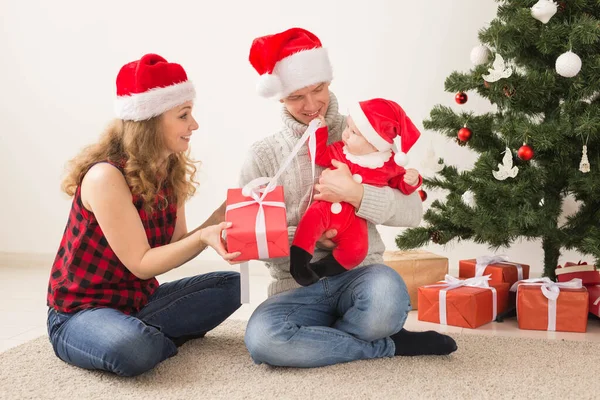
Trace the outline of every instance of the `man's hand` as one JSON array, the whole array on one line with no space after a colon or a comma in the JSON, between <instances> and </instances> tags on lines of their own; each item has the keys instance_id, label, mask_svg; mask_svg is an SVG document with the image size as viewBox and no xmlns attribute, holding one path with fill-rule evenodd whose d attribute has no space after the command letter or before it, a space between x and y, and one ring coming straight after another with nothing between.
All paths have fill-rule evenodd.
<instances>
[{"instance_id":1,"label":"man's hand","mask_svg":"<svg viewBox=\"0 0 600 400\"><path fill-rule=\"evenodd\" d=\"M403 179L405 183L411 186L415 186L419 181L419 172L415 169L407 169Z\"/></svg>"},{"instance_id":2,"label":"man's hand","mask_svg":"<svg viewBox=\"0 0 600 400\"><path fill-rule=\"evenodd\" d=\"M322 173L318 184L314 186L318 193L314 195L314 199L333 203L340 202L346 202L358 209L362 201L363 191L362 185L354 181L347 165L336 160L332 160L332 164L336 169L327 169Z\"/></svg>"},{"instance_id":3,"label":"man's hand","mask_svg":"<svg viewBox=\"0 0 600 400\"><path fill-rule=\"evenodd\" d=\"M330 251L337 246L331 239L337 235L337 230L333 229L326 231L317 242L316 245L319 249L326 250Z\"/></svg>"}]
</instances>

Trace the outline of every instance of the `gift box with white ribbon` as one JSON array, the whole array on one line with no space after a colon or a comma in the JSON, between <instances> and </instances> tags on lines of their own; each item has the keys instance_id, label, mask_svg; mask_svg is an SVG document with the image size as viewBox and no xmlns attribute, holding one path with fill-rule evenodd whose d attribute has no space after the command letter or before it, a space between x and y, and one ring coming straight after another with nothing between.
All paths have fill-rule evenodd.
<instances>
[{"instance_id":1,"label":"gift box with white ribbon","mask_svg":"<svg viewBox=\"0 0 600 400\"><path fill-rule=\"evenodd\" d=\"M420 287L418 291L419 303L418 320L467 328L476 328L495 320L498 314L503 312L507 306L509 286L507 283L489 284L490 276L477 277L461 280L446 274L445 280L437 284Z\"/></svg>"},{"instance_id":2,"label":"gift box with white ribbon","mask_svg":"<svg viewBox=\"0 0 600 400\"><path fill-rule=\"evenodd\" d=\"M517 282L511 287L511 291L516 292L517 316L519 329L571 332L586 332L589 306L589 293L582 283L581 279L574 279L568 282L556 283L546 277L537 279L530 279Z\"/></svg>"},{"instance_id":3,"label":"gift box with white ribbon","mask_svg":"<svg viewBox=\"0 0 600 400\"><path fill-rule=\"evenodd\" d=\"M478 276L490 275L491 278L490 283L507 283L511 285L520 280L529 278L530 265L509 261L508 257L504 255L493 255L491 256L482 256L475 259L459 260L459 277L463 278L480 277Z\"/></svg>"}]
</instances>

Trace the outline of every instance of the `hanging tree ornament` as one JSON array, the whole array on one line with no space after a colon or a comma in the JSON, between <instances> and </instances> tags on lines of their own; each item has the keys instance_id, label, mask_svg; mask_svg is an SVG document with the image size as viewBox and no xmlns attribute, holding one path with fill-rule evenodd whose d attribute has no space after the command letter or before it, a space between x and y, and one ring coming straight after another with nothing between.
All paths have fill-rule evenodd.
<instances>
[{"instance_id":1,"label":"hanging tree ornament","mask_svg":"<svg viewBox=\"0 0 600 400\"><path fill-rule=\"evenodd\" d=\"M507 78L511 76L513 71L511 67L507 66L502 56L498 53L496 53L495 59L493 63L492 68L488 69L488 75L482 75L485 81L490 82L495 82L503 78Z\"/></svg>"},{"instance_id":2,"label":"hanging tree ornament","mask_svg":"<svg viewBox=\"0 0 600 400\"><path fill-rule=\"evenodd\" d=\"M486 64L489 60L490 55L490 51L488 47L484 45L478 45L473 48L470 54L470 59L472 63L476 66Z\"/></svg>"},{"instance_id":3,"label":"hanging tree ornament","mask_svg":"<svg viewBox=\"0 0 600 400\"><path fill-rule=\"evenodd\" d=\"M465 143L470 140L470 139L472 135L472 131L468 128L466 124L465 124L463 128L462 128L458 131L457 136L460 141Z\"/></svg>"},{"instance_id":4,"label":"hanging tree ornament","mask_svg":"<svg viewBox=\"0 0 600 400\"><path fill-rule=\"evenodd\" d=\"M508 178L515 178L518 173L518 167L514 166L513 168L513 162L511 150L507 146L504 153L503 164L498 164L498 171L492 171L493 176L498 180L504 180Z\"/></svg>"},{"instance_id":5,"label":"hanging tree ornament","mask_svg":"<svg viewBox=\"0 0 600 400\"><path fill-rule=\"evenodd\" d=\"M517 153L518 157L522 160L527 161L531 160L534 156L535 154L532 148L528 144L524 143L523 144L519 149Z\"/></svg>"},{"instance_id":6,"label":"hanging tree ornament","mask_svg":"<svg viewBox=\"0 0 600 400\"><path fill-rule=\"evenodd\" d=\"M459 91L455 96L455 100L457 104L464 104L467 102L468 98L467 94L465 92Z\"/></svg>"},{"instance_id":7,"label":"hanging tree ornament","mask_svg":"<svg viewBox=\"0 0 600 400\"><path fill-rule=\"evenodd\" d=\"M438 244L441 242L442 236L440 231L436 230L430 233L430 239L434 242L432 243Z\"/></svg>"},{"instance_id":8,"label":"hanging tree ornament","mask_svg":"<svg viewBox=\"0 0 600 400\"><path fill-rule=\"evenodd\" d=\"M544 24L547 24L552 17L556 14L559 5L555 2L550 0L539 0L535 5L531 7L531 14L534 18L538 20Z\"/></svg>"},{"instance_id":9,"label":"hanging tree ornament","mask_svg":"<svg viewBox=\"0 0 600 400\"><path fill-rule=\"evenodd\" d=\"M569 78L576 76L580 72L582 65L582 61L580 57L576 54L569 50L558 57L555 64L555 67L558 74L564 77Z\"/></svg>"},{"instance_id":10,"label":"hanging tree ornament","mask_svg":"<svg viewBox=\"0 0 600 400\"><path fill-rule=\"evenodd\" d=\"M475 206L475 199L474 194L471 190L467 190L461 197L463 202L468 206L471 208L474 208Z\"/></svg>"},{"instance_id":11,"label":"hanging tree ornament","mask_svg":"<svg viewBox=\"0 0 600 400\"><path fill-rule=\"evenodd\" d=\"M424 158L422 162L421 161L421 166L425 169L430 171L434 173L440 172L444 167L444 163L439 161L441 160L436 156L432 141L430 144L427 150Z\"/></svg>"},{"instance_id":12,"label":"hanging tree ornament","mask_svg":"<svg viewBox=\"0 0 600 400\"><path fill-rule=\"evenodd\" d=\"M424 190L420 189L421 190L418 190L419 195L422 201L424 202L427 198L427 194Z\"/></svg>"},{"instance_id":13,"label":"hanging tree ornament","mask_svg":"<svg viewBox=\"0 0 600 400\"><path fill-rule=\"evenodd\" d=\"M587 154L587 143L589 139L589 134L588 137L585 142L583 146L582 154L582 158L580 162L579 170L583 173L589 173L591 169Z\"/></svg>"}]
</instances>

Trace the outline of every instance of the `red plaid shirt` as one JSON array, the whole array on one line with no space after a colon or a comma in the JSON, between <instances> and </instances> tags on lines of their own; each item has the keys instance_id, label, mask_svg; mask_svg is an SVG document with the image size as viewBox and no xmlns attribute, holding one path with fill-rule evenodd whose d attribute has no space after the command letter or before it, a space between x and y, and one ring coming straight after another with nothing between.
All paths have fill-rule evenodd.
<instances>
[{"instance_id":1,"label":"red plaid shirt","mask_svg":"<svg viewBox=\"0 0 600 400\"><path fill-rule=\"evenodd\" d=\"M94 215L83 206L79 186L74 196L69 217L52 269L48 286L47 305L61 312L70 313L84 309L100 307L110 307L128 314L136 312L146 304L149 296L158 288L158 281L154 278L146 280L139 279L125 267L111 248ZM149 216L144 209L142 199L134 195L132 200L138 211L149 243L152 248L168 244L172 238L176 221L177 205L170 202L166 209L160 210L157 203L153 213ZM159 194L170 199L171 190L162 189Z\"/></svg>"}]
</instances>

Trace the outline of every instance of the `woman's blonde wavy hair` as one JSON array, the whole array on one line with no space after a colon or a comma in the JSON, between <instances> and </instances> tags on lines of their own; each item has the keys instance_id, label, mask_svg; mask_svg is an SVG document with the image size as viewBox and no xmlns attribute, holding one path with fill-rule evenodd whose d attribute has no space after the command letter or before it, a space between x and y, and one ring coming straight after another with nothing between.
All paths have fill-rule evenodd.
<instances>
[{"instance_id":1,"label":"woman's blonde wavy hair","mask_svg":"<svg viewBox=\"0 0 600 400\"><path fill-rule=\"evenodd\" d=\"M87 147L68 163L66 175L62 183L62 190L70 196L73 196L88 170L97 162L108 161L118 164L124 164L124 175L133 195L138 195L143 199L144 207L147 212L152 212L157 204L160 210L166 208L170 203L179 205L195 194L197 183L195 177L197 170L195 163L190 157L189 152L171 154L167 160L166 171L165 165L160 163L160 157L164 149L164 141L160 129L160 116L148 120L136 122L117 119L110 123L98 142ZM171 190L172 198L159 198L158 193L162 185Z\"/></svg>"}]
</instances>

